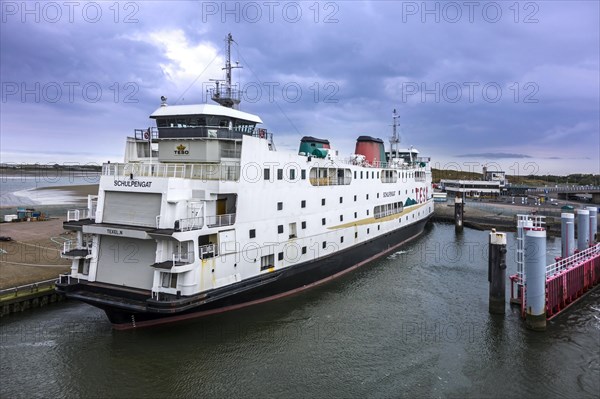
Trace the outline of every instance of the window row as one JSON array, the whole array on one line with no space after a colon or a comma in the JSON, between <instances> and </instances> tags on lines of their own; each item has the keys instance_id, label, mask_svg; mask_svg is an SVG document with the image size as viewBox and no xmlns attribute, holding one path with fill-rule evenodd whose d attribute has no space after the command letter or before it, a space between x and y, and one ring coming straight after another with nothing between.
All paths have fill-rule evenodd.
<instances>
[{"instance_id":1,"label":"window row","mask_svg":"<svg viewBox=\"0 0 600 399\"><path fill-rule=\"evenodd\" d=\"M287 174L286 181L294 181L297 179L296 174L296 169L292 168L287 169ZM264 168L263 173L263 179L269 181L271 178L271 168ZM284 169L277 169L276 172L277 176L277 180L284 180ZM301 168L300 173L300 180L306 180L306 170Z\"/></svg>"},{"instance_id":2,"label":"window row","mask_svg":"<svg viewBox=\"0 0 600 399\"><path fill-rule=\"evenodd\" d=\"M310 183L314 186L349 185L352 180L352 174L350 169L341 168L321 167L314 167L310 169Z\"/></svg>"},{"instance_id":3,"label":"window row","mask_svg":"<svg viewBox=\"0 0 600 399\"><path fill-rule=\"evenodd\" d=\"M395 183L400 177L404 182L407 179L415 178L419 180L424 180L426 175L424 171L404 172L399 172L395 170L382 170L381 173L378 171L354 171L353 174L354 179L380 179L384 183Z\"/></svg>"},{"instance_id":4,"label":"window row","mask_svg":"<svg viewBox=\"0 0 600 399\"><path fill-rule=\"evenodd\" d=\"M354 171L354 174L350 169L323 167L314 167L310 169L309 181L314 186L349 185L353 179L380 179L384 183L396 183L399 177L403 179L411 178L415 178L420 181L424 181L426 175L424 171L408 172L403 172L399 173L394 170L384 170L380 172L370 171ZM284 169L276 169L277 180L281 180L294 181L297 179L297 169L293 168L287 169L287 176L285 176ZM271 179L271 168L264 168L263 173L263 178L267 181ZM306 169L300 169L300 180L306 180Z\"/></svg>"},{"instance_id":5,"label":"window row","mask_svg":"<svg viewBox=\"0 0 600 399\"><path fill-rule=\"evenodd\" d=\"M283 209L283 202L277 202L276 207L278 211L284 210ZM301 200L300 204L301 208L306 208L307 203L306 200ZM383 197L387 196L391 196L395 195L395 192L385 192ZM326 198L322 198L321 201L321 206L325 206L327 202ZM339 202L340 204L344 203L344 199L341 195L339 198ZM357 202L358 196L354 194L353 200L354 198L354 202ZM369 194L366 194L365 197L366 200L369 200ZM408 190L405 190L405 195L408 195ZM398 190L398 196L402 195L400 190L399 192ZM380 198L380 194L378 192L377 194L377 198ZM414 193L414 189L411 189L411 193Z\"/></svg>"},{"instance_id":6,"label":"window row","mask_svg":"<svg viewBox=\"0 0 600 399\"><path fill-rule=\"evenodd\" d=\"M269 269L275 267L275 254L270 254L261 257L261 271ZM331 248L335 250L339 249L333 242L323 241L322 240L321 247L323 249ZM277 257L278 261L284 261L284 252L282 251L277 253ZM307 247L302 245L301 250L301 255L305 255L307 252ZM344 243L345 236L340 236L339 240L340 243ZM358 238L358 232L354 232L354 239ZM366 234L369 235L370 233L370 228L366 228ZM382 226L378 225L376 230L380 231Z\"/></svg>"},{"instance_id":7,"label":"window row","mask_svg":"<svg viewBox=\"0 0 600 399\"><path fill-rule=\"evenodd\" d=\"M375 206L374 211L374 216L376 219L400 213L403 211L403 202L399 202L389 203L387 204Z\"/></svg>"}]
</instances>

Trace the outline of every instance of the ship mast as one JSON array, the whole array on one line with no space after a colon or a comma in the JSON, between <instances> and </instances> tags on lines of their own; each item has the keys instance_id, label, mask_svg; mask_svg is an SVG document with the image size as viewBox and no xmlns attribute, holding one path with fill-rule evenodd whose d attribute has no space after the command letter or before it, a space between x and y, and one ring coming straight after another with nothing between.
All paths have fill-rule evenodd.
<instances>
[{"instance_id":1,"label":"ship mast","mask_svg":"<svg viewBox=\"0 0 600 399\"><path fill-rule=\"evenodd\" d=\"M232 69L238 68L242 68L240 65L232 66L231 61L231 43L235 43L230 32L226 38L227 46L225 67L221 69L225 70L225 80L210 79L215 82L215 88L211 90L211 99L225 107L237 109L240 102L240 91L233 88L232 81Z\"/></svg>"},{"instance_id":2,"label":"ship mast","mask_svg":"<svg viewBox=\"0 0 600 399\"><path fill-rule=\"evenodd\" d=\"M400 142L400 139L397 133L397 126L399 126L398 120L399 116L395 108L393 111L393 126L392 124L393 130L393 135L390 139L390 161L393 157L392 156L395 152L395 158L398 159L398 146Z\"/></svg>"}]
</instances>

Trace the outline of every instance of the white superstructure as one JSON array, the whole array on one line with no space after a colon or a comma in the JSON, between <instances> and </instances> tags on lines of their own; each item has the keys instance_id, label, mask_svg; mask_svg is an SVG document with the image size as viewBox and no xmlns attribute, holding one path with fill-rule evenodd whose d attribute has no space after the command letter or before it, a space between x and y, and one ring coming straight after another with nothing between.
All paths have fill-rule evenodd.
<instances>
[{"instance_id":1,"label":"white superstructure","mask_svg":"<svg viewBox=\"0 0 600 399\"><path fill-rule=\"evenodd\" d=\"M253 297L260 297L258 285L268 283L267 275L286 276L287 281L294 279L302 286L343 271L376 256L418 234L433 211L430 161L411 148L403 158L395 147L393 156L386 155L380 140L361 135L355 154L348 158L338 157L326 139L303 138L298 152L278 151L273 143L273 134L256 126L263 122L258 116L220 105L194 105L170 106L164 102L151 116L156 122L156 128L135 130L134 137L127 138L126 163L104 164L97 198L89 202L88 210L71 211L65 228L77 231L78 240L66 245L64 255L73 259L72 269L64 284L72 286L73 296L106 309L111 308L138 316L171 302L180 305L182 298L196 304L216 293L247 289L245 282L252 282ZM115 306L119 290L136 293L137 298ZM282 273L319 264L319 274ZM279 277L281 286L271 294L299 288ZM188 311L192 305L181 305L181 311ZM103 288L112 294L95 294Z\"/></svg>"}]
</instances>

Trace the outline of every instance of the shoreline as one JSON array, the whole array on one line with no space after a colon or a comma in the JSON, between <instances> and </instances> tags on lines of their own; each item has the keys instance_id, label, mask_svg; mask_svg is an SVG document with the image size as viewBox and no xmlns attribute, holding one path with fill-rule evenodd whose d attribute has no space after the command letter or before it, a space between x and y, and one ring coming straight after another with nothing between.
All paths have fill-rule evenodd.
<instances>
[{"instance_id":1,"label":"shoreline","mask_svg":"<svg viewBox=\"0 0 600 399\"><path fill-rule=\"evenodd\" d=\"M21 190L9 193L3 194L1 198L0 205L0 210L26 206L42 206L75 205L87 203L87 195L96 195L98 192L98 184L88 184L84 185L76 185L54 186L39 187Z\"/></svg>"}]
</instances>

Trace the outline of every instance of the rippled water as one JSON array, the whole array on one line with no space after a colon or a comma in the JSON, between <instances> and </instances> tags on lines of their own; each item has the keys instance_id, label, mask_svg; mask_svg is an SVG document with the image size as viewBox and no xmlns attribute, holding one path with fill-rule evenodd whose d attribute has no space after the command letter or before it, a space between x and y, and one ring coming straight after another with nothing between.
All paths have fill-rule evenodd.
<instances>
[{"instance_id":1,"label":"rippled water","mask_svg":"<svg viewBox=\"0 0 600 399\"><path fill-rule=\"evenodd\" d=\"M317 397L434 398L438 397L509 398L534 397L598 397L600 393L600 289L594 291L564 314L551 321L545 333L527 331L516 310L508 308L505 317L488 314L487 234L467 229L457 237L451 225L433 224L425 235L396 253L372 263L333 282L292 297L238 311L159 328L122 332L112 331L102 312L86 305L72 302L1 319L0 333L0 397L255 397L259 398ZM559 251L559 241L548 241L549 259ZM509 259L509 273L515 270L512 255ZM515 238L509 235L509 254Z\"/></svg>"}]
</instances>

